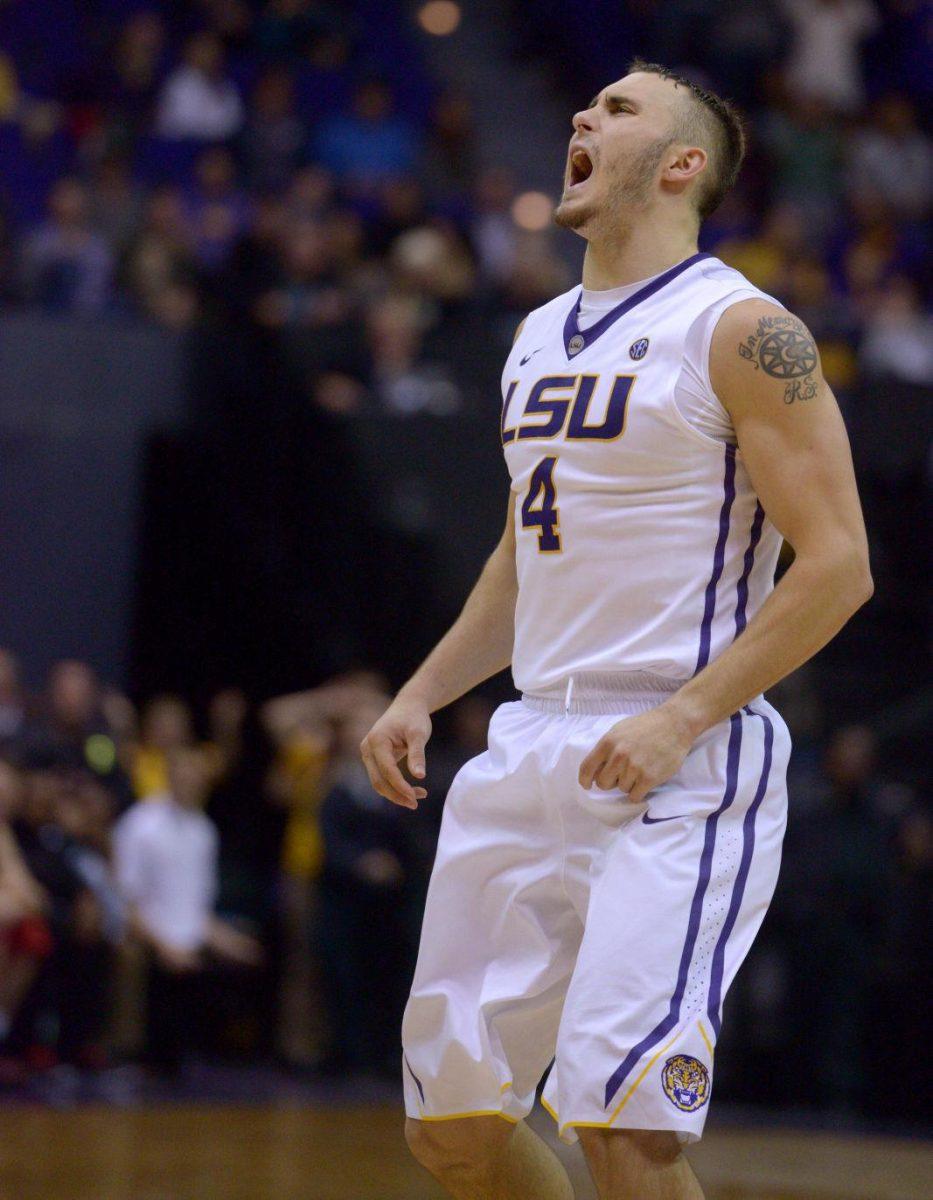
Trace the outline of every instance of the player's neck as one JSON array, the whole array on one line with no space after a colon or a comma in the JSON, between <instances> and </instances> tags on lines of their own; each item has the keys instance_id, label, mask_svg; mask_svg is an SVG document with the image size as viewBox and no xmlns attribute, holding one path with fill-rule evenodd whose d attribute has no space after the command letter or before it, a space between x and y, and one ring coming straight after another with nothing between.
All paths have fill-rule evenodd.
<instances>
[{"instance_id":1,"label":"player's neck","mask_svg":"<svg viewBox=\"0 0 933 1200\"><path fill-rule=\"evenodd\" d=\"M633 229L621 237L588 240L583 266L582 285L589 290L606 290L631 284L658 274L697 253L697 237L695 228L674 233L642 228Z\"/></svg>"}]
</instances>

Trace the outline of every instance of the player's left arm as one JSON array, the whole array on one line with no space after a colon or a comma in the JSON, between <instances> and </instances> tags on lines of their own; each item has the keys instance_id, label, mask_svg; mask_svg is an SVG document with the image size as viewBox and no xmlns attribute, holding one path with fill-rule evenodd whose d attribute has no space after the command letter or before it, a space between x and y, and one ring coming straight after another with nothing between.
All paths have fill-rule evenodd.
<instances>
[{"instance_id":1,"label":"player's left arm","mask_svg":"<svg viewBox=\"0 0 933 1200\"><path fill-rule=\"evenodd\" d=\"M832 638L873 592L865 531L846 432L835 398L823 377L814 340L802 321L764 300L748 300L728 308L716 328L710 352L710 377L714 390L732 418L739 450L764 510L795 551L793 563L739 638L665 703L649 713L618 723L603 737L581 766L580 781L584 786L619 787L635 802L676 772L697 737L808 660Z\"/></svg>"}]
</instances>

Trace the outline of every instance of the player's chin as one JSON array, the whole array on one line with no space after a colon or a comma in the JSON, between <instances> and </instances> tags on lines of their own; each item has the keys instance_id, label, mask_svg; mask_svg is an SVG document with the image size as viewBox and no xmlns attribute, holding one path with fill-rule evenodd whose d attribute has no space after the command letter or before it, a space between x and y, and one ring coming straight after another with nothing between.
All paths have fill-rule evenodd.
<instances>
[{"instance_id":1,"label":"player's chin","mask_svg":"<svg viewBox=\"0 0 933 1200\"><path fill-rule=\"evenodd\" d=\"M590 216L590 208L583 199L565 191L564 195L554 211L553 217L554 221L558 226L574 230L580 230Z\"/></svg>"}]
</instances>

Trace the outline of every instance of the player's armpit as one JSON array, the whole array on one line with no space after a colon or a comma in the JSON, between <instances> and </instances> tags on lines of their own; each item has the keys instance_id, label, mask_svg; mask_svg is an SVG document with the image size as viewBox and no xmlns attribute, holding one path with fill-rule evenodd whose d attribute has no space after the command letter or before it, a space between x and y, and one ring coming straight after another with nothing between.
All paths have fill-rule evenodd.
<instances>
[{"instance_id":1,"label":"player's armpit","mask_svg":"<svg viewBox=\"0 0 933 1200\"><path fill-rule=\"evenodd\" d=\"M766 514L799 555L812 554L825 564L839 570L862 603L871 593L867 543L848 439L836 400L823 377L814 340L804 324L792 314L766 301L749 299L727 309L716 328L710 352L710 380L718 397L731 416L740 452Z\"/></svg>"}]
</instances>

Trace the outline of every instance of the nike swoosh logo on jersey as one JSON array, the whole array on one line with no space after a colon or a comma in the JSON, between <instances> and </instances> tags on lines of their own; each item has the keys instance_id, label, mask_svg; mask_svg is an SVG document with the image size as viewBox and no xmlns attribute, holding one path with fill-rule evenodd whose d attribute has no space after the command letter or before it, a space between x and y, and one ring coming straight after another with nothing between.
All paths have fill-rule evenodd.
<instances>
[{"instance_id":1,"label":"nike swoosh logo on jersey","mask_svg":"<svg viewBox=\"0 0 933 1200\"><path fill-rule=\"evenodd\" d=\"M520 365L525 365L535 353L537 353L545 347L539 347L539 348L527 355L520 359Z\"/></svg>"},{"instance_id":2,"label":"nike swoosh logo on jersey","mask_svg":"<svg viewBox=\"0 0 933 1200\"><path fill-rule=\"evenodd\" d=\"M676 814L671 816L659 817L650 817L646 812L642 818L643 823L648 824L663 823L663 822L681 819L687 816L689 814Z\"/></svg>"}]
</instances>

